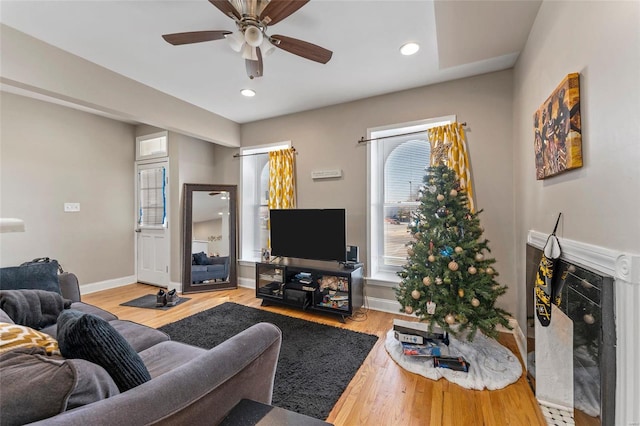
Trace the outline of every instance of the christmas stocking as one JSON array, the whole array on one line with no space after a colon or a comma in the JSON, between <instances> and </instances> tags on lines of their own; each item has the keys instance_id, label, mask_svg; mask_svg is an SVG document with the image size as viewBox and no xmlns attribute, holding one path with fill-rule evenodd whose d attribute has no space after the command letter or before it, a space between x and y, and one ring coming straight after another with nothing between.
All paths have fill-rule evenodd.
<instances>
[{"instance_id":1,"label":"christmas stocking","mask_svg":"<svg viewBox=\"0 0 640 426\"><path fill-rule=\"evenodd\" d=\"M562 273L560 277L559 281L553 283L552 292L552 301L556 306L560 306L562 301L562 291L564 287L567 277L569 273L569 267L567 267Z\"/></svg>"},{"instance_id":2,"label":"christmas stocking","mask_svg":"<svg viewBox=\"0 0 640 426\"><path fill-rule=\"evenodd\" d=\"M548 326L551 320L551 303L553 291L553 282L554 274L561 252L559 242L555 234L557 228L558 222L557 222L553 232L548 238L544 248L543 253L536 276L535 287L535 305L537 317L543 327ZM558 298L558 305L560 301Z\"/></svg>"}]
</instances>

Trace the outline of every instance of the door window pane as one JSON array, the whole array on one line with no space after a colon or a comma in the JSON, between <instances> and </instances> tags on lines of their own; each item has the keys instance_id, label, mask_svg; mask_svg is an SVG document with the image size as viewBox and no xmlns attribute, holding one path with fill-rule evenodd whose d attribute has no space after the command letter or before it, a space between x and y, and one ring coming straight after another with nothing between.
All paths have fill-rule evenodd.
<instances>
[{"instance_id":1,"label":"door window pane","mask_svg":"<svg viewBox=\"0 0 640 426\"><path fill-rule=\"evenodd\" d=\"M157 167L148 169L140 170L138 174L139 200L139 213L138 222L139 226L166 226L166 171L165 167Z\"/></svg>"}]
</instances>

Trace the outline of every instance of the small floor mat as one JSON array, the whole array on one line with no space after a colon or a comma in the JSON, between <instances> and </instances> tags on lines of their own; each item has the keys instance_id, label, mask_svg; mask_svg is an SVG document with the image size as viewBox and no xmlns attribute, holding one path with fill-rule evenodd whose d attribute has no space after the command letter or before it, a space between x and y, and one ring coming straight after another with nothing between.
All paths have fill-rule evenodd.
<instances>
[{"instance_id":1,"label":"small floor mat","mask_svg":"<svg viewBox=\"0 0 640 426\"><path fill-rule=\"evenodd\" d=\"M164 310L168 310L174 306L164 306L156 307L156 294L152 294L150 295L145 295L141 297L120 304L120 306L127 306L132 307L153 309ZM190 298L180 297L175 307L176 306L191 299Z\"/></svg>"}]
</instances>

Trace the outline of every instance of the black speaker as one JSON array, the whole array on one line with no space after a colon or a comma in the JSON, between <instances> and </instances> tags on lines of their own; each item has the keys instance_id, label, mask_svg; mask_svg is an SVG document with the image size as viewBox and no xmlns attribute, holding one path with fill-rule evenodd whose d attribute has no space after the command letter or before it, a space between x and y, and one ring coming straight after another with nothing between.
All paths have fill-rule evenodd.
<instances>
[{"instance_id":1,"label":"black speaker","mask_svg":"<svg viewBox=\"0 0 640 426\"><path fill-rule=\"evenodd\" d=\"M347 262L354 262L358 263L359 261L359 251L358 246L347 246L346 249L346 258Z\"/></svg>"}]
</instances>

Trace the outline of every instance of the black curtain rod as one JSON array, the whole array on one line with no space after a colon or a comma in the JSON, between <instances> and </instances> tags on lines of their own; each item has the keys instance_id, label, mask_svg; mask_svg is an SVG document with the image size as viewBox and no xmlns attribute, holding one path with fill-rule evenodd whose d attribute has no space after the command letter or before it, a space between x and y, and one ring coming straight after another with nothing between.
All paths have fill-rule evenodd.
<instances>
[{"instance_id":1,"label":"black curtain rod","mask_svg":"<svg viewBox=\"0 0 640 426\"><path fill-rule=\"evenodd\" d=\"M369 139L365 139L362 136L358 142L359 143L364 143L369 142L375 140L391 138L401 136L417 134L425 133L427 131L425 130L421 130L423 131L418 131L399 134L374 138ZM463 122L464 123L461 123L463 127L466 127L467 123Z\"/></svg>"},{"instance_id":2,"label":"black curtain rod","mask_svg":"<svg viewBox=\"0 0 640 426\"><path fill-rule=\"evenodd\" d=\"M266 155L270 153L268 152L256 152L258 153L245 154L241 154L237 153L233 155L233 158L237 158L241 157L259 155ZM297 152L293 146L291 148L297 156Z\"/></svg>"}]
</instances>

